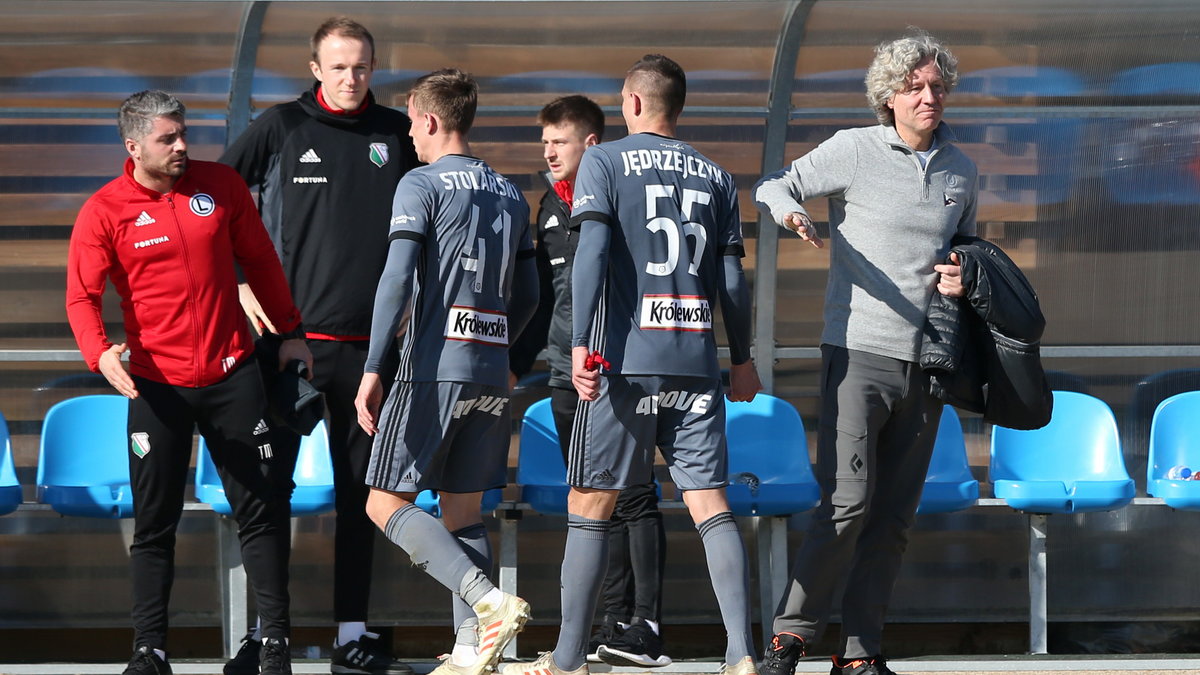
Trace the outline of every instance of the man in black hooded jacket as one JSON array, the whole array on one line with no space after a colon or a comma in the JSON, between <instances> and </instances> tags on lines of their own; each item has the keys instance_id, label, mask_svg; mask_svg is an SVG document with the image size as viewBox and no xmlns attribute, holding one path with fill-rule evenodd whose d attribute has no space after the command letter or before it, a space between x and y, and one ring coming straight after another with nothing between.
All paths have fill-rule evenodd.
<instances>
[{"instance_id":1,"label":"man in black hooded jacket","mask_svg":"<svg viewBox=\"0 0 1200 675\"><path fill-rule=\"evenodd\" d=\"M392 659L366 625L375 529L365 512L365 476L372 440L358 427L354 402L367 353L375 289L385 262L392 196L403 174L419 164L408 132L412 123L405 114L377 103L369 88L375 62L374 39L364 26L346 17L334 17L323 23L313 35L311 70L317 82L297 100L268 108L226 151L219 161L234 167L251 187L258 186L260 212L282 261L288 283L305 319L306 336L314 358L313 384L324 393L330 420L330 444L336 492L336 522L334 568L334 619L339 625L333 660L333 673L411 675L411 668ZM226 675L256 672L258 642L250 634L238 656L225 667ZM275 331L244 283L240 288L243 307L256 328ZM300 437L275 424L274 446L295 461Z\"/></svg>"}]
</instances>

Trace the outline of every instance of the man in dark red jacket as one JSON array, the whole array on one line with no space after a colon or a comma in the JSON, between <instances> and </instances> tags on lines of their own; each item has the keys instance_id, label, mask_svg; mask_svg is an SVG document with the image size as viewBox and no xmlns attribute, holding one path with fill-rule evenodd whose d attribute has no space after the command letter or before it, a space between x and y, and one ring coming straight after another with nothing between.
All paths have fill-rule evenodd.
<instances>
[{"instance_id":1,"label":"man in dark red jacket","mask_svg":"<svg viewBox=\"0 0 1200 675\"><path fill-rule=\"evenodd\" d=\"M239 303L234 265L237 261L273 323L285 336L279 355L281 365L298 358L312 365L300 320L277 257L246 186L236 172L220 164L188 160L184 104L162 91L135 93L122 104L117 122L129 156L123 175L104 186L84 204L75 223L68 252L67 315L86 363L129 399L130 473L135 505L135 532L130 550L135 651L125 675L170 675L166 656L167 606L173 577L175 533L180 517L195 425L209 444L239 526L243 559L263 622L262 674L291 674L287 643L289 629L287 476L277 469L269 440L263 384L253 361L253 342ZM126 343L109 341L101 316L101 297L108 278L120 294ZM127 373L120 355L129 350L130 369Z\"/></svg>"}]
</instances>

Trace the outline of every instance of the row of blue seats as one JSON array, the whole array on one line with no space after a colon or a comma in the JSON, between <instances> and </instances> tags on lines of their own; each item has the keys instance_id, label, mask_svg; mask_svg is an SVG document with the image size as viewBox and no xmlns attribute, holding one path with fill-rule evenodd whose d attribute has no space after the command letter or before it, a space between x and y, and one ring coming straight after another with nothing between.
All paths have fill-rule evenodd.
<instances>
[{"instance_id":1,"label":"row of blue seats","mask_svg":"<svg viewBox=\"0 0 1200 675\"><path fill-rule=\"evenodd\" d=\"M992 433L990 477L995 495L1014 509L1034 513L1070 513L1119 509L1133 499L1136 489L1124 466L1115 417L1105 402L1082 393L1055 391L1054 417L1044 429L1023 432L995 426ZM126 399L115 394L72 398L53 405L44 420L37 476L37 500L66 515L123 518L133 516L125 436ZM753 402L728 404L727 425L730 453L729 502L736 515L775 516L804 512L816 506L821 493L812 472L804 424L793 406L779 398L761 394ZM1159 405L1153 417L1146 491L1176 509L1200 509L1200 482L1168 478L1172 466L1200 466L1200 391L1171 396ZM516 483L522 487L521 499L540 513L565 514L568 486L547 398L530 406L523 417ZM959 417L948 405L944 409L918 513L948 512L970 507L979 498L979 482L971 476ZM291 507L294 515L318 514L334 508L332 472L324 423L302 441ZM223 515L231 512L203 438L194 479L196 498ZM8 513L20 506L23 495L15 474L7 426L0 415L0 513ZM437 495L428 491L420 494L418 505L437 516ZM500 489L485 493L484 510L493 511L502 499Z\"/></svg>"},{"instance_id":2,"label":"row of blue seats","mask_svg":"<svg viewBox=\"0 0 1200 675\"><path fill-rule=\"evenodd\" d=\"M37 500L64 515L93 517L126 518L134 516L128 464L128 448L125 436L128 399L115 395L93 395L67 399L56 404L49 410L43 423L37 475ZM334 489L326 426L322 420L309 436L303 436L293 477L295 484L291 502L292 513L296 516L320 514L334 509ZM196 499L221 515L230 516L232 510L205 441L201 437L194 481ZM0 514L10 513L22 503L22 496L13 465L10 438L4 418L0 414L0 444L3 454L0 464ZM435 516L440 515L439 499L434 492L424 491L418 495L417 505ZM486 492L483 503L484 510L493 511L502 499L499 489Z\"/></svg>"}]
</instances>

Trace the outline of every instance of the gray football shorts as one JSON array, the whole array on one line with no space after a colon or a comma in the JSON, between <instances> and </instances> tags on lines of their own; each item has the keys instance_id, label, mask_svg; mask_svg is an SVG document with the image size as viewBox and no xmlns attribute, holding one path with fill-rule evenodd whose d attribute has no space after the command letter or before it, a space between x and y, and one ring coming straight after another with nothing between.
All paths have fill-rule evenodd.
<instances>
[{"instance_id":1,"label":"gray football shorts","mask_svg":"<svg viewBox=\"0 0 1200 675\"><path fill-rule=\"evenodd\" d=\"M721 380L698 377L672 376L633 376L611 375L602 377L599 397L592 402L580 401L572 431L567 482L574 487L617 490L651 481L656 448L662 452L676 487L683 490L726 487L728 460L725 430L725 405Z\"/></svg>"},{"instance_id":2,"label":"gray football shorts","mask_svg":"<svg viewBox=\"0 0 1200 675\"><path fill-rule=\"evenodd\" d=\"M472 493L505 486L507 478L507 461L511 435L509 396L505 389L472 383L397 381L382 408L378 432L374 439L366 480L368 485L392 492L405 493L431 489L454 493Z\"/></svg>"}]
</instances>

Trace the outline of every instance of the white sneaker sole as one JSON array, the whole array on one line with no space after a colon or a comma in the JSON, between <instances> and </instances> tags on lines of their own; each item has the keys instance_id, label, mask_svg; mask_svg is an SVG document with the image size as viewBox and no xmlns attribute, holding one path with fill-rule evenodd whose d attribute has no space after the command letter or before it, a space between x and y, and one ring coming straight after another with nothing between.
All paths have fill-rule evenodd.
<instances>
[{"instance_id":1,"label":"white sneaker sole","mask_svg":"<svg viewBox=\"0 0 1200 675\"><path fill-rule=\"evenodd\" d=\"M597 651L597 655L600 661L612 665L638 667L662 667L671 665L672 661L667 655L661 655L655 660L645 654L637 654L614 649L604 646L600 646Z\"/></svg>"}]
</instances>

